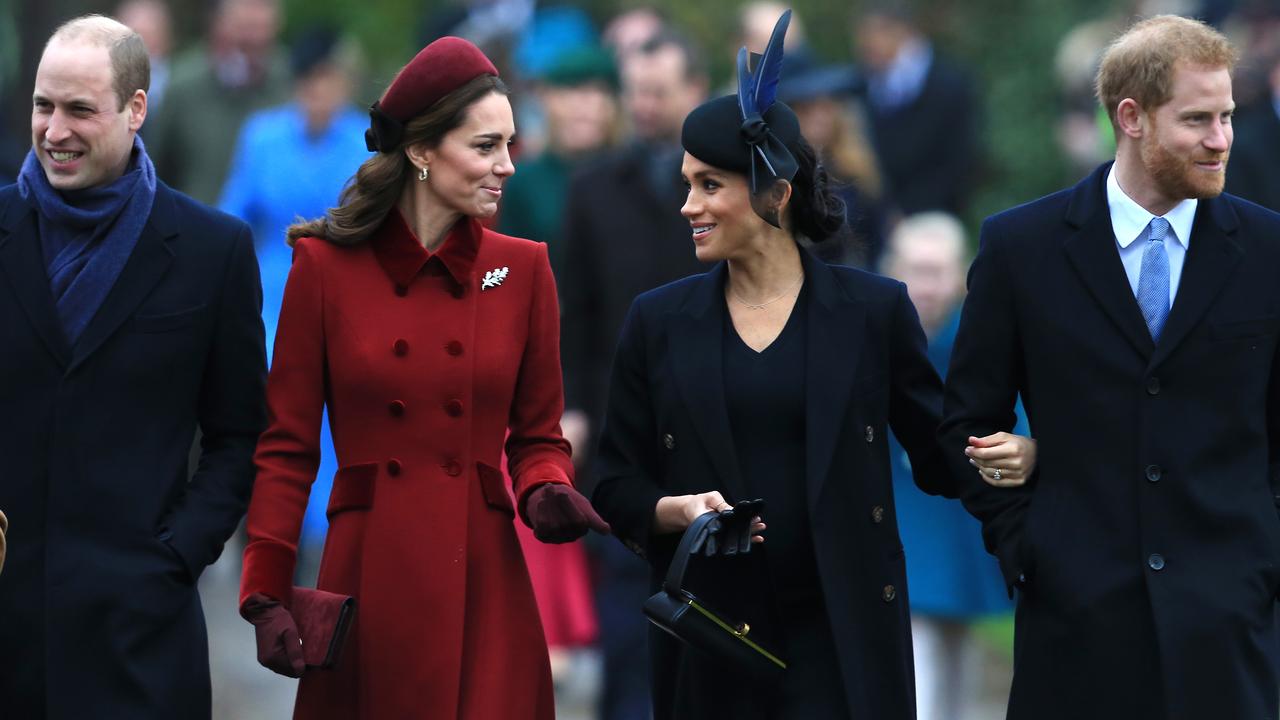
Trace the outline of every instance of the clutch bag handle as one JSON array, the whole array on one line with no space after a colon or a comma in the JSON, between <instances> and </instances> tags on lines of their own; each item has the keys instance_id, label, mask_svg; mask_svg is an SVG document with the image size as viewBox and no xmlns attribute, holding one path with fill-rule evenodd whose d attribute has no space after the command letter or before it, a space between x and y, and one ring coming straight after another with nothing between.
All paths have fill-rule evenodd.
<instances>
[{"instance_id":1,"label":"clutch bag handle","mask_svg":"<svg viewBox=\"0 0 1280 720\"><path fill-rule=\"evenodd\" d=\"M695 519L687 529L681 539L670 565L662 588L670 595L681 595L684 576L696 541L707 529L711 522L715 521L721 514L717 511L708 511Z\"/></svg>"}]
</instances>

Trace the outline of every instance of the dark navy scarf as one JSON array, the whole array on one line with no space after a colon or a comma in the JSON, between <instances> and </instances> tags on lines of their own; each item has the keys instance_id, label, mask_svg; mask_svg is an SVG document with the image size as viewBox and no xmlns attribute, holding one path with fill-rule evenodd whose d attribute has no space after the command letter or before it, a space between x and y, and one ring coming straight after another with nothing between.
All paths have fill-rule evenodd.
<instances>
[{"instance_id":1,"label":"dark navy scarf","mask_svg":"<svg viewBox=\"0 0 1280 720\"><path fill-rule=\"evenodd\" d=\"M69 344L73 346L98 310L117 279L133 250L151 211L156 191L155 169L139 137L135 137L130 163L121 177L106 185L65 192L55 189L49 182L34 152L28 153L17 180L20 195L35 206L47 275L59 319Z\"/></svg>"}]
</instances>

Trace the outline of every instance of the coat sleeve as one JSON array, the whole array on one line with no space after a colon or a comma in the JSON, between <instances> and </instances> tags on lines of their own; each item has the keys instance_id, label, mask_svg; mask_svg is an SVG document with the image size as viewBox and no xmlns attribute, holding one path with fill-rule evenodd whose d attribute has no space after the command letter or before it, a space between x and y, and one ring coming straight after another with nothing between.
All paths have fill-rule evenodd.
<instances>
[{"instance_id":1,"label":"coat sleeve","mask_svg":"<svg viewBox=\"0 0 1280 720\"><path fill-rule=\"evenodd\" d=\"M257 438L264 425L263 390L266 372L263 324L261 318L262 292L251 232L240 222L240 230L235 240L224 276L214 335L201 384L198 411L202 450L197 468L182 497L166 518L162 535L181 558L191 578L197 578L205 566L215 561L243 516L252 489L254 477L252 459Z\"/></svg>"},{"instance_id":2,"label":"coat sleeve","mask_svg":"<svg viewBox=\"0 0 1280 720\"><path fill-rule=\"evenodd\" d=\"M668 494L657 484L659 469L654 450L657 446L657 425L650 400L645 336L638 302L633 304L624 323L614 360L606 410L595 463L598 484L593 494L593 503L599 513L611 526L613 533L630 549L643 557L657 558L659 554L653 552L651 532L657 501Z\"/></svg>"},{"instance_id":3,"label":"coat sleeve","mask_svg":"<svg viewBox=\"0 0 1280 720\"><path fill-rule=\"evenodd\" d=\"M509 433L506 443L508 466L522 518L528 524L524 511L528 494L535 486L548 482L572 484L574 475L569 443L563 438L559 423L564 407L564 400L560 358L559 315L556 290L548 259L546 245L537 243L528 336L518 372L509 419Z\"/></svg>"},{"instance_id":4,"label":"coat sleeve","mask_svg":"<svg viewBox=\"0 0 1280 720\"><path fill-rule=\"evenodd\" d=\"M927 355L927 341L915 309L908 296L905 285L899 283L890 333L892 343L889 418L890 427L910 458L914 482L923 492L953 498L958 496L957 483L947 464L937 437L937 430L941 420L943 384Z\"/></svg>"},{"instance_id":5,"label":"coat sleeve","mask_svg":"<svg viewBox=\"0 0 1280 720\"><path fill-rule=\"evenodd\" d=\"M1001 238L989 219L981 231L980 250L969 271L969 286L947 376L943 418L939 434L946 460L960 484L960 496L967 510L982 522L986 550L997 556L1009 590L1032 571L1025 564L1022 542L1026 511L1035 488L1038 471L1022 487L998 488L986 484L969 464L964 451L970 437L1011 430L1016 422L1015 408L1023 374L1013 293L1013 279L1001 254Z\"/></svg>"},{"instance_id":6,"label":"coat sleeve","mask_svg":"<svg viewBox=\"0 0 1280 720\"><path fill-rule=\"evenodd\" d=\"M245 550L241 583L241 601L258 592L289 605L301 523L320 460L319 436L325 393L325 356L323 310L324 295L322 270L306 239L302 239L295 248L280 313L272 367L267 386L268 425L258 444L255 460L257 475L247 519L248 542Z\"/></svg>"}]
</instances>

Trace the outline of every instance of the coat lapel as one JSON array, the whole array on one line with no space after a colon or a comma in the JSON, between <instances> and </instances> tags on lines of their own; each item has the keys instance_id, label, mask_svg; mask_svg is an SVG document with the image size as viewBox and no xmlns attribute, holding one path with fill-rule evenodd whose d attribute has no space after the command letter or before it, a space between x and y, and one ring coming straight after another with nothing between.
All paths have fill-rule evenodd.
<instances>
[{"instance_id":1,"label":"coat lapel","mask_svg":"<svg viewBox=\"0 0 1280 720\"><path fill-rule=\"evenodd\" d=\"M18 196L15 190L0 222L0 264L23 309L43 342L60 366L66 367L70 358L70 350L56 314L42 253L34 208Z\"/></svg>"},{"instance_id":2,"label":"coat lapel","mask_svg":"<svg viewBox=\"0 0 1280 720\"><path fill-rule=\"evenodd\" d=\"M1152 368L1163 362L1195 326L1211 304L1243 257L1243 250L1233 237L1238 225L1238 218L1228 202L1220 197L1199 202L1182 275L1168 319L1150 364Z\"/></svg>"},{"instance_id":3,"label":"coat lapel","mask_svg":"<svg viewBox=\"0 0 1280 720\"><path fill-rule=\"evenodd\" d=\"M724 389L722 343L725 319L723 308L723 284L725 280L726 264L720 263L700 279L685 304L671 316L671 344L672 370L692 421L731 502L746 499L729 420Z\"/></svg>"},{"instance_id":4,"label":"coat lapel","mask_svg":"<svg viewBox=\"0 0 1280 720\"><path fill-rule=\"evenodd\" d=\"M1066 221L1073 229L1064 246L1069 259L1082 282L1125 337L1144 358L1150 358L1155 347L1130 285L1117 249L1104 187L1109 164L1101 167L1074 188L1066 215Z\"/></svg>"},{"instance_id":5,"label":"coat lapel","mask_svg":"<svg viewBox=\"0 0 1280 720\"><path fill-rule=\"evenodd\" d=\"M802 260L810 293L806 332L806 479L810 515L814 513L836 446L844 431L841 425L846 415L858 367L861 341L865 336L865 309L846 295L829 267L802 250Z\"/></svg>"},{"instance_id":6,"label":"coat lapel","mask_svg":"<svg viewBox=\"0 0 1280 720\"><path fill-rule=\"evenodd\" d=\"M135 247L115 283L72 350L72 357L69 370L75 369L90 356L128 319L166 273L173 259L173 254L167 241L177 234L171 194L164 186L158 186L152 212Z\"/></svg>"}]
</instances>

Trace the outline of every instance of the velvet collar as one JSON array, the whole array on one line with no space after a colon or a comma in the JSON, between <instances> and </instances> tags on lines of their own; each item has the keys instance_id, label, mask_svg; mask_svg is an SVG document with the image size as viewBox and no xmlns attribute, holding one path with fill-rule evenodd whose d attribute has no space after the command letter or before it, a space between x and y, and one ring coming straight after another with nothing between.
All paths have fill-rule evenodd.
<instances>
[{"instance_id":1,"label":"velvet collar","mask_svg":"<svg viewBox=\"0 0 1280 720\"><path fill-rule=\"evenodd\" d=\"M482 230L480 223L475 218L463 217L454 225L437 251L433 253L426 250L408 226L398 208L393 208L383 225L372 240L373 249L379 263L388 276L398 285L408 287L432 258L437 258L458 285L464 286L469 282L478 252Z\"/></svg>"}]
</instances>

